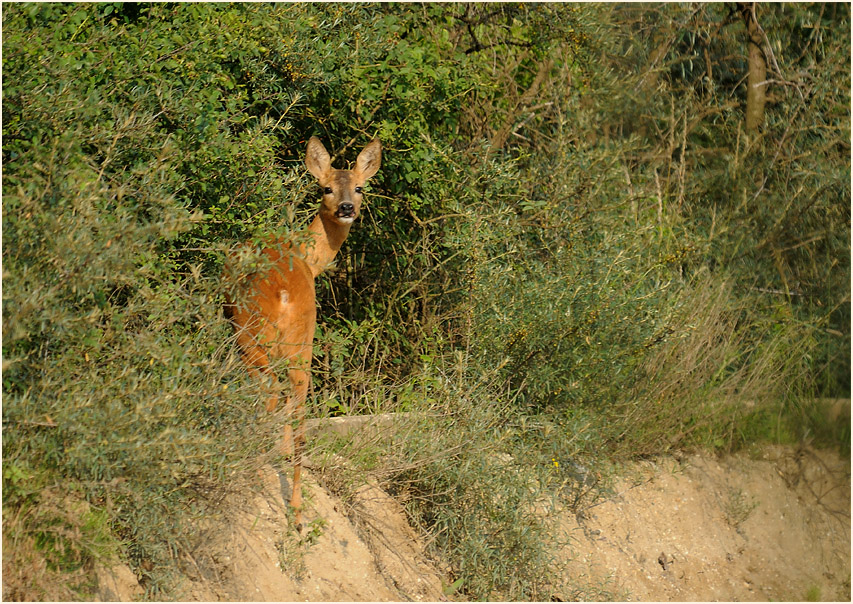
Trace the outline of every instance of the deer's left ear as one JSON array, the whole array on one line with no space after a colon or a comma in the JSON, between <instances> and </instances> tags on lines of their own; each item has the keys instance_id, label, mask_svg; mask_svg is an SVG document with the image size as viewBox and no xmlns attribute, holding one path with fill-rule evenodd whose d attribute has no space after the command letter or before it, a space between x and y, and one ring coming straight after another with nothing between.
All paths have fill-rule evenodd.
<instances>
[{"instance_id":1,"label":"deer's left ear","mask_svg":"<svg viewBox=\"0 0 853 604\"><path fill-rule=\"evenodd\" d=\"M360 173L361 177L367 180L376 174L380 166L381 160L381 144L379 139L374 139L364 148L358 156L356 162L356 171Z\"/></svg>"}]
</instances>

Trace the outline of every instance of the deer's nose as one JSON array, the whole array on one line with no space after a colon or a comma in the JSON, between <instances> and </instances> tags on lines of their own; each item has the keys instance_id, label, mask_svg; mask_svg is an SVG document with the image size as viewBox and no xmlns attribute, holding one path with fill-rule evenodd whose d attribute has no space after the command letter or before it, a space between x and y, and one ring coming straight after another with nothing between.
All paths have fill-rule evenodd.
<instances>
[{"instance_id":1,"label":"deer's nose","mask_svg":"<svg viewBox=\"0 0 853 604\"><path fill-rule=\"evenodd\" d=\"M342 217L348 217L354 215L355 210L353 203L344 202L346 203L341 203L338 207L338 215Z\"/></svg>"}]
</instances>

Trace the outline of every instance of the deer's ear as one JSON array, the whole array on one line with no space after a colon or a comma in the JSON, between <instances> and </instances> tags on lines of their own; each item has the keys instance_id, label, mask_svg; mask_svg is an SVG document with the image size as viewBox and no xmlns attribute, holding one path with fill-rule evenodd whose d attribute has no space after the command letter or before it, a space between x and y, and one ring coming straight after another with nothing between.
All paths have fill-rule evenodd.
<instances>
[{"instance_id":1,"label":"deer's ear","mask_svg":"<svg viewBox=\"0 0 853 604\"><path fill-rule=\"evenodd\" d=\"M358 156L356 162L356 169L365 180L371 178L379 169L381 161L381 144L379 139L374 139L364 148Z\"/></svg>"},{"instance_id":2,"label":"deer's ear","mask_svg":"<svg viewBox=\"0 0 853 604\"><path fill-rule=\"evenodd\" d=\"M319 180L321 180L326 177L331 169L331 162L330 157L323 145L317 137L312 136L309 141L307 146L305 163L310 173Z\"/></svg>"}]
</instances>

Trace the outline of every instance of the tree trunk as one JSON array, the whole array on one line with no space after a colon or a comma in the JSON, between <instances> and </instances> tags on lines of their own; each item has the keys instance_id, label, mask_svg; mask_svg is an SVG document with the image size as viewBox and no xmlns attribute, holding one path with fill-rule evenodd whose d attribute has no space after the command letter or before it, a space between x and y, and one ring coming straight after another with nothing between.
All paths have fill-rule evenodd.
<instances>
[{"instance_id":1,"label":"tree trunk","mask_svg":"<svg viewBox=\"0 0 853 604\"><path fill-rule=\"evenodd\" d=\"M748 66L747 89L747 100L745 118L745 127L747 132L756 132L763 124L766 99L766 79L767 69L766 60L762 49L763 35L756 18L755 7L755 2L746 3L742 2L737 4L747 28L748 38Z\"/></svg>"}]
</instances>

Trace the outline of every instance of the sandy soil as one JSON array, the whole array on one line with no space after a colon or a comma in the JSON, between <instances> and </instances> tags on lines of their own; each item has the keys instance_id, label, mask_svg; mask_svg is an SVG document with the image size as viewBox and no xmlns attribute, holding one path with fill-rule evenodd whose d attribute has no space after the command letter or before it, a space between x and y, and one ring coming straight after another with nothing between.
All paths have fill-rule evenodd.
<instances>
[{"instance_id":1,"label":"sandy soil","mask_svg":"<svg viewBox=\"0 0 853 604\"><path fill-rule=\"evenodd\" d=\"M583 518L566 515L563 524L573 537L571 575L600 583L605 580L614 598L647 601L798 601L810 599L850 601L850 462L828 452L767 448L756 460L741 456L717 459L695 455L679 461L670 458L634 467L634 475L618 481L616 495L588 511Z\"/></svg>"},{"instance_id":2,"label":"sandy soil","mask_svg":"<svg viewBox=\"0 0 853 604\"><path fill-rule=\"evenodd\" d=\"M833 453L775 447L749 457L743 455L721 459L697 456L634 464L615 485L614 494L579 517L565 511L559 518L569 544L563 553L572 584L594 586L610 599L654 601L765 600L850 600L850 462ZM232 500L224 517L210 522L203 555L188 556L182 561L186 579L181 599L200 601L365 601L444 600L440 568L426 557L422 542L408 524L400 504L375 486L362 486L349 510L308 476L307 528L301 538L289 530L283 495L286 485L272 467L265 467L258 478L264 490ZM101 570L101 599L128 601L142 594L128 568ZM557 589L555 599L565 599Z\"/></svg>"}]
</instances>

